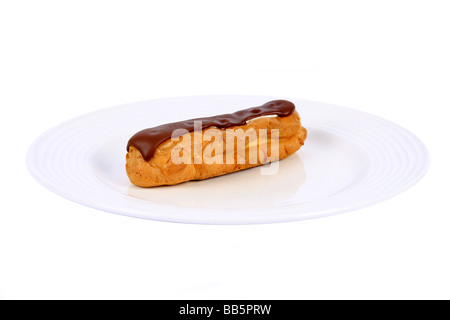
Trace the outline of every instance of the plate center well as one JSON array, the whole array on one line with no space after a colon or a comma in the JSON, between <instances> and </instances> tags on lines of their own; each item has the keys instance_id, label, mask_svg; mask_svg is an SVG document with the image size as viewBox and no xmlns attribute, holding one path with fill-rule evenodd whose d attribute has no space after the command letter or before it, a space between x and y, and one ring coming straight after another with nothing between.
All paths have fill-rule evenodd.
<instances>
[{"instance_id":1,"label":"plate center well","mask_svg":"<svg viewBox=\"0 0 450 320\"><path fill-rule=\"evenodd\" d=\"M309 128L308 138L300 151L293 155L279 162L279 169L275 175L261 175L261 167L246 170L223 176L201 181L193 181L174 186L168 186L153 188L142 188L132 185L127 178L125 170L125 153L123 145L118 144L117 140L126 141L125 137L108 140L93 153L90 161L93 172L107 186L124 195L146 202L172 206L212 209L258 209L277 208L286 206L304 204L322 199L340 192L362 179L367 165L365 153L350 141L316 128Z\"/></svg>"}]
</instances>

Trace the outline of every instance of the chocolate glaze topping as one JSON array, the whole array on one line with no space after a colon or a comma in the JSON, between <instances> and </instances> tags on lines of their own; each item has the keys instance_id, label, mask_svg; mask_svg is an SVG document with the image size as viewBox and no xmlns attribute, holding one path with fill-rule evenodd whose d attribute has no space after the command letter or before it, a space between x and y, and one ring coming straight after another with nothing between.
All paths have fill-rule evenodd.
<instances>
[{"instance_id":1,"label":"chocolate glaze topping","mask_svg":"<svg viewBox=\"0 0 450 320\"><path fill-rule=\"evenodd\" d=\"M291 102L284 100L276 100L265 103L264 105L239 111L234 113L215 116L211 117L194 119L178 122L166 124L156 127L143 130L132 136L127 145L127 152L132 145L139 151L147 162L153 157L154 153L160 144L172 137L173 132L177 129L184 129L190 132L195 131L194 124L195 121L202 121L202 130L212 127L223 129L235 126L242 126L249 120L264 116L275 115L282 117L291 115L295 109L295 105Z\"/></svg>"}]
</instances>

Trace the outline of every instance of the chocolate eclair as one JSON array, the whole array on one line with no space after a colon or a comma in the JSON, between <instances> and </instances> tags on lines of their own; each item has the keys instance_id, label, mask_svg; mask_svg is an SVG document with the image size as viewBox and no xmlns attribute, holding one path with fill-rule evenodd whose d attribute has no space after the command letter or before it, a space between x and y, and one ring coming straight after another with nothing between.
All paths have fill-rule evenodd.
<instances>
[{"instance_id":1,"label":"chocolate eclair","mask_svg":"<svg viewBox=\"0 0 450 320\"><path fill-rule=\"evenodd\" d=\"M242 110L233 113L166 124L156 127L145 129L132 136L127 145L126 166L127 175L132 183L141 187L152 187L166 185L173 185L192 180L202 180L258 166L283 159L299 150L304 143L307 135L306 129L302 127L300 117L293 103L285 100L274 100L260 106Z\"/></svg>"}]
</instances>

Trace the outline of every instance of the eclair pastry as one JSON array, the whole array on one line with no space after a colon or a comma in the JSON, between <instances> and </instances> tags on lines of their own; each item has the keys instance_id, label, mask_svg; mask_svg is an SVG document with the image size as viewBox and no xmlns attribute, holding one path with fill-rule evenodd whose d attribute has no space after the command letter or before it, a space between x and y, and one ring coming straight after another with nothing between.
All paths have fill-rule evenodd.
<instances>
[{"instance_id":1,"label":"eclair pastry","mask_svg":"<svg viewBox=\"0 0 450 320\"><path fill-rule=\"evenodd\" d=\"M202 180L262 165L267 163L281 160L298 151L303 144L307 136L307 130L301 126L300 117L293 103L285 100L275 100L258 107L251 108L228 114L213 117L193 119L159 126L143 130L132 136L127 145L126 166L126 171L131 183L141 187L152 187L166 185L173 185L192 180Z\"/></svg>"}]
</instances>

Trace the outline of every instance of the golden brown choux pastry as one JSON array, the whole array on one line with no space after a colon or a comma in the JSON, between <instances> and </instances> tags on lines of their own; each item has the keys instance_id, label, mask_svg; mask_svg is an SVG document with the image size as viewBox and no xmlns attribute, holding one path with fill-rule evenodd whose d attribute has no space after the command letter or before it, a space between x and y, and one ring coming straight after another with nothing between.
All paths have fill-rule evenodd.
<instances>
[{"instance_id":1,"label":"golden brown choux pastry","mask_svg":"<svg viewBox=\"0 0 450 320\"><path fill-rule=\"evenodd\" d=\"M141 187L152 187L166 185L173 185L192 180L202 180L258 166L283 159L299 150L307 136L307 130L301 126L300 116L291 102L283 100L275 100L267 103L259 107L247 109L231 114L207 118L189 120L165 125L140 131L131 138L127 147L128 152L126 156L126 171L131 183Z\"/></svg>"}]
</instances>

